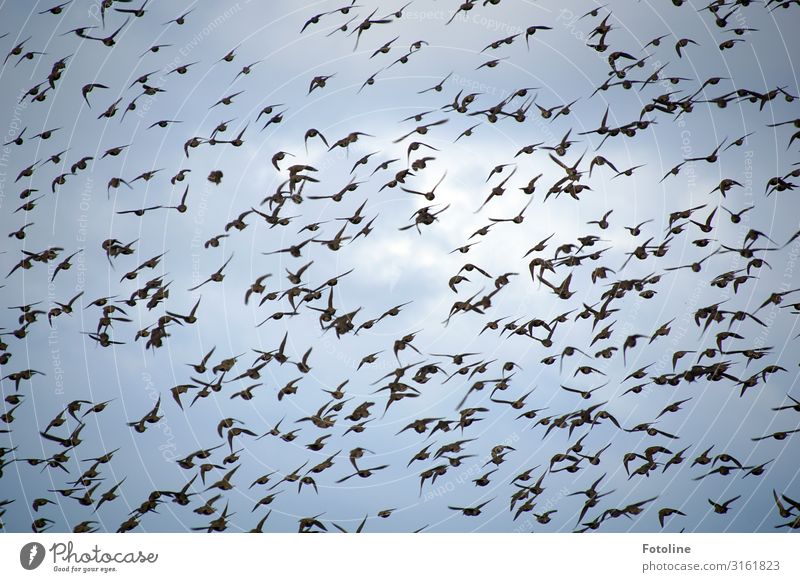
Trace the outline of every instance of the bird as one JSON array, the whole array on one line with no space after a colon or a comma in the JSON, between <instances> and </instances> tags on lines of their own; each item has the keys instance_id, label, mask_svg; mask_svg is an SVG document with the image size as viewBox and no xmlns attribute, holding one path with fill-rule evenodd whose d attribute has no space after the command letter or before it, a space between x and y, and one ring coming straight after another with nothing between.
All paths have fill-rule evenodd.
<instances>
[{"instance_id":1,"label":"bird","mask_svg":"<svg viewBox=\"0 0 800 582\"><path fill-rule=\"evenodd\" d=\"M189 289L189 291L194 291L198 289L206 284L210 282L222 282L225 276L223 272L234 256L232 254L216 272L212 273L206 280L199 284Z\"/></svg>"},{"instance_id":2,"label":"bird","mask_svg":"<svg viewBox=\"0 0 800 582\"><path fill-rule=\"evenodd\" d=\"M473 507L466 507L448 506L448 509L456 511L460 511L464 516L472 517L476 517L481 515L481 509L494 499L489 500L484 502Z\"/></svg>"},{"instance_id":3,"label":"bird","mask_svg":"<svg viewBox=\"0 0 800 582\"><path fill-rule=\"evenodd\" d=\"M730 504L737 500L742 496L738 495L722 503L716 502L710 499L708 500L709 504L713 507L715 513L720 514L724 514L728 512Z\"/></svg>"},{"instance_id":4,"label":"bird","mask_svg":"<svg viewBox=\"0 0 800 582\"><path fill-rule=\"evenodd\" d=\"M159 412L161 401L160 396L159 396L153 408L149 411L140 419L136 421L128 422L127 426L131 427L138 433L145 433L148 424L156 424L164 417L159 416Z\"/></svg>"}]
</instances>

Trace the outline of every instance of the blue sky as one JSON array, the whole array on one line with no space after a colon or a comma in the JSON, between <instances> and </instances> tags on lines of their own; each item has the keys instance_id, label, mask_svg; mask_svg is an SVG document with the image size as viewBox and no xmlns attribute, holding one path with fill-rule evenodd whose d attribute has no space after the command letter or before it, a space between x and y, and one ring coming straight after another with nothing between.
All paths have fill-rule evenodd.
<instances>
[{"instance_id":1,"label":"blue sky","mask_svg":"<svg viewBox=\"0 0 800 582\"><path fill-rule=\"evenodd\" d=\"M53 263L17 271L0 284L4 307L41 301L45 311L83 291L72 316L40 317L23 340L3 335L12 355L1 376L29 368L44 372L19 386L24 399L0 444L19 458L45 458L62 449L37 434L70 400L112 401L103 413L87 416L82 443L70 456L68 474L19 461L3 467L3 498L15 499L1 519L7 531L27 531L38 516L54 520L53 531L66 531L86 519L111 532L155 490L178 490L195 475L174 462L193 451L221 444L216 424L228 417L260 435L282 420L281 430L301 429L296 440L238 438L241 466L217 510L230 503L230 531L250 530L266 511L251 509L271 486L247 488L258 476L275 471L272 482L306 462L306 469L339 451L332 468L314 476L320 492L282 483L265 530L296 531L299 517L323 514L322 523L353 529L368 514L367 531L574 531L585 498L575 494L604 475L600 492L610 492L585 518L657 496L639 516L604 520L599 531L659 531L658 509L671 506L687 514L669 519L665 531L772 531L779 523L772 491L799 498L797 438L752 442L753 437L798 428L797 412L770 410L797 396L797 310L768 306L757 313L767 325L732 321L726 350L771 348L767 356L748 365L741 354L720 355L741 380L771 364L785 368L742 395L732 381L653 385L633 395L628 374L649 364L648 377L671 372L673 352L711 348L728 320L704 331L694 323L695 310L724 300L724 309L753 311L774 291L796 289L798 244L783 245L800 227L792 191L765 194L767 180L790 173L797 160L793 126L767 127L797 117L797 103L778 97L764 106L737 99L723 109L699 101L688 115L646 114L654 123L631 138L580 134L597 128L607 109L611 128L637 120L645 103L673 90L676 98L695 94L710 77L725 77L694 99L712 99L738 89L799 93L792 55L800 54L794 26L798 7L771 11L759 3L737 10L722 29L699 3L612 2L595 16L580 17L598 3L506 2L474 9L446 24L459 2L415 0L392 22L373 25L356 44L349 32L374 10L376 19L403 5L363 1L347 15L335 13L299 32L309 17L345 6L335 2L153 3L142 18L109 11L103 28L96 4L74 1L59 15L37 14L51 5L1 2L0 48L44 52L30 60L11 57L0 73L3 144L27 128L22 145L4 146L0 160L0 221L8 234L32 222L23 240L4 237L0 266L7 274L23 255L57 245L77 254L73 267L51 281ZM478 352L469 362L490 361L483 380L502 378L504 361L519 364L501 397L512 401L533 389L527 403L554 418L600 402L626 428L652 421L669 403L689 399L679 412L662 415L655 426L679 440L621 431L608 421L588 429L547 431L490 398L489 388L471 394L465 405L489 409L469 428L427 437L399 430L419 417L458 418L457 407L473 381L438 374L382 416L387 396L379 379L400 365L436 363L450 376L459 367L433 353ZM256 277L268 273L267 290L282 292L291 286L285 274L313 260L306 281L313 288L352 269L335 288L336 315L359 309L357 324L408 301L400 315L342 339L321 329L317 312L302 307L299 315L257 325L276 311L290 310L286 299L244 306L244 293ZM313 347L306 375L290 364L266 366L252 401L229 398L248 384L239 381L181 411L168 390L197 376L188 366L216 346L212 363L244 353L233 372L242 373L254 359L252 349L274 350L288 332L286 352L294 362ZM163 348L148 351L133 335L163 315L165 307L123 306L132 322L115 322L111 336L124 344L103 349L82 332L95 332L100 309L88 304L100 296L124 298L156 275L170 284L166 310L186 314L200 298L197 324L171 327ZM544 256L591 233L603 258L544 277L558 283L572 270L574 296L564 301L529 276L527 250L553 234ZM293 218L287 227L272 228L253 213L216 248L202 247L229 222L277 191L295 162L316 168L300 206L287 201L279 215ZM738 246L750 228L759 230L779 243L737 291L708 284L716 275L748 267L736 253L717 253L698 272L666 269L699 261L721 245ZM118 448L94 497L124 479L118 498L95 512L49 491L78 478L90 458ZM424 141L433 160L407 180L406 188L426 192L442 179L432 210L447 209L428 228L403 230L415 212L432 202L384 184L408 162L408 142ZM303 240L302 225L321 221L316 238L330 240L361 204L375 231L334 251L312 242L300 258L268 253ZM598 324L574 318L586 305L596 305L612 281L662 275L651 300L630 293L610 306L620 311ZM182 531L208 523L191 510L214 494L199 487L188 508L166 502L141 518L138 531ZM535 512L558 509L550 525L508 512L513 476L537 465L532 475L547 473ZM544 194L564 174L545 149L514 158L528 143L554 147L568 133L573 143L562 160L587 171L580 200ZM619 50L646 61L628 75L641 81L658 70L686 81L594 92L608 77L608 56ZM326 403L325 392L346 380L347 402L324 449L316 453L303 447L326 432L296 421ZM427 443L436 448L463 438L469 459L420 491L420 473L440 461L406 463ZM529 338L481 331L488 320L550 320L568 311L549 348ZM491 107L523 87L529 92L507 107L532 106L524 123L442 110L458 94L478 93L470 112ZM671 212L700 206L691 218L701 223L717 208L709 234L690 223L670 240L667 255L623 262L643 241L664 242ZM686 451L687 462L628 479L622 456L655 445ZM712 455L727 453L748 467L771 461L762 477L709 475L689 461L713 445ZM547 472L551 458L583 436L587 452L609 446L597 467L583 461L578 472ZM458 314L444 325L453 302L494 289L493 277L515 272L485 314ZM20 98L68 54L64 75L41 103ZM224 120L227 140L244 130L242 147L204 144L184 154L184 143L193 136L207 137ZM338 480L352 472L347 453L356 446L371 450L358 466L389 466L366 479ZM493 446L513 446L486 488L474 487ZM364 401L375 402L366 432L346 435L346 415ZM109 264L100 244L108 238L135 242L135 253ZM586 46L590 33L610 11L609 49L601 54ZM663 181L662 177L684 158L703 157L747 134L742 145L722 150L715 164L698 161ZM486 180L495 165L517 163L506 193L475 212L511 168ZM366 133L346 151L303 138L309 128L317 128L330 144L354 131ZM145 415L160 395L163 419L140 435L125 425ZM471 273L454 294L446 283L467 261L488 270L492 279ZM104 37L125 23L113 48L66 32L81 25ZM188 212L158 209L139 217L118 211L179 203L188 183ZM52 189L52 180L85 155L95 157L88 167ZM13 182L23 168L66 149L61 164L38 164L32 177ZM161 263L132 282L119 278L161 252ZM36 209L15 214L23 188L38 189ZM486 236L469 237L496 218L512 218L527 205L523 224L495 223ZM406 118L425 112L424 122L448 121L396 144L420 123ZM642 165L628 177L587 163L600 154L620 170ZM223 281L189 292L232 256ZM479 517L469 518L447 508L490 501ZM137 98L136 109L121 114L141 89L137 77L164 91ZM157 169L154 179L108 189L110 178L131 179ZM537 110L573 103L570 114L547 120ZM415 348L392 355L394 341L413 331ZM718 516L707 501L737 497L729 513ZM340 202L309 197L333 195L352 181L361 183ZM612 340L589 345L595 333L615 320ZM16 330L19 310L3 310L1 328ZM622 359L622 342L632 333L647 336ZM278 401L278 389L300 376L298 393ZM617 273L593 283L589 274L601 263ZM646 344L656 328L671 320L671 335ZM725 177L740 183L724 197L713 191ZM588 401L559 388L599 388ZM521 33L511 44L481 52L490 42ZM419 39L426 43L404 63L394 63ZM609 361L592 355L608 345L620 349ZM97 117L118 98L120 111L109 120ZM376 363L356 369L364 355L384 350ZM754 206L736 225L722 207L735 211ZM589 224L611 209L607 231ZM523 33L532 24L550 27L531 36L526 47ZM308 92L312 78L332 75L324 87ZM80 89L91 82L108 86L88 93L89 108ZM582 349L586 355L557 358L568 345ZM40 496L56 502L33 512L30 503ZM745 41L721 52L718 43L734 36ZM519 190L542 173L532 198ZM674 44L683 37L695 40L678 56ZM191 10L183 26L161 24ZM224 172L219 186L206 180L212 169ZM276 171L270 160L280 151L289 153ZM182 169L192 170L175 186L168 179ZM371 175L378 164L395 157L401 161ZM285 112L281 123L261 127L276 112ZM15 393L13 380L2 380L3 396ZM624 229L647 220L637 238ZM370 55L397 36L388 54ZM478 239L466 255L450 251ZM221 466L227 442L210 460ZM32 136L59 127L47 142ZM212 483L235 465L207 474ZM358 159L375 152L366 165L351 170ZM230 105L211 105L241 90ZM117 156L100 157L117 146L128 146ZM705 249L691 243L701 237L713 239ZM164 119L181 121L162 128L149 126ZM579 376L583 364L603 372ZM336 29L358 14L346 34ZM194 62L185 75L168 71ZM447 78L441 91L421 92ZM732 28L757 29L737 37ZM473 135L453 141L475 124ZM268 104L275 111L255 120ZM663 34L661 45L643 47ZM387 520L375 514L395 508Z\"/></svg>"}]
</instances>

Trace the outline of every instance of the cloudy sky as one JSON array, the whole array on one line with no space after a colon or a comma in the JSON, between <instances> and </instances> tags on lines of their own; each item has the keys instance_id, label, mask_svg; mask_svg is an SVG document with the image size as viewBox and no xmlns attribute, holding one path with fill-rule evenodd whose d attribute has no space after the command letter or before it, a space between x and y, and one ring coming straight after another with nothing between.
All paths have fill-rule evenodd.
<instances>
[{"instance_id":1,"label":"cloudy sky","mask_svg":"<svg viewBox=\"0 0 800 582\"><path fill-rule=\"evenodd\" d=\"M57 261L17 270L0 283L2 340L11 356L1 367L3 396L22 394L0 443L4 450L0 498L12 499L0 520L8 531L29 531L33 520L46 517L59 532L91 519L101 531L113 531L155 491L178 491L197 473L174 462L194 451L216 446L207 485L239 464L232 491L205 491L197 479L189 507L166 502L139 518L138 531L185 531L213 520L191 511L219 492L218 511L229 503L229 531L248 531L272 508L265 531L296 531L299 518L320 515L323 523L353 529L368 515L366 531L572 531L609 510L655 498L640 515L603 520L599 531L659 531L658 510L667 506L687 514L667 520L664 531L772 531L779 523L772 490L800 499L798 435L754 442L753 438L800 427L797 411L772 411L798 397L797 308L769 304L753 320L717 322L706 333L693 316L699 308L723 301L724 310L753 312L774 292L800 288L797 265L800 208L791 191L768 192L767 181L796 169L795 125L768 126L797 118L798 83L792 56L800 53L795 27L799 7L723 6L724 27L700 3L638 2L501 2L456 14L457 1L347 2L150 2L142 16L117 11L141 6L118 2L102 14L98 3L75 0L53 15L50 4L0 2L0 49L11 53L0 73L0 166L0 220L6 234L28 225L23 239L3 237L0 267L9 273L26 252L62 247L61 259L79 250L71 269L52 276ZM252 401L230 398L252 382L241 379L189 407L194 388L179 409L169 389L200 377L189 366L215 347L211 363L243 354L228 379L245 371L261 351L275 350L287 333L286 354L295 363L312 347L309 372L274 361L264 368ZM287 274L312 261L303 283L313 289L346 272L333 293L337 316L359 309L356 325L407 302L399 315L338 339L310 309L259 325L277 311L289 311ZM685 370L728 329L738 335L700 364L728 361L732 377L744 380L770 364L784 368L744 392L731 380L655 385L652 378L673 372L672 354L691 350L676 370ZM64 448L39 436L51 420L73 400L112 401L104 411L84 417L83 444L67 453L66 471L24 461L49 458ZM169 299L151 310L141 301L108 330L116 345L102 348L87 334L97 332L100 296L123 300L156 276L169 286ZM614 415L624 430L650 421L679 399L688 401L653 425L677 439L618 429L609 421L572 432L536 425L541 416L560 417L594 404ZM116 500L94 510L48 490L65 489L99 456L116 448L93 499L123 480ZM572 273L571 298L562 301L528 271L531 257L553 257L559 245L577 245L558 256L605 249L600 259L544 274L555 285ZM292 163L311 166L301 205L288 200L278 211L291 224L272 227L251 210L273 211L263 200L284 187ZM662 275L649 300L632 291L609 306L617 312L601 322L575 318L587 306L599 306L612 281ZM546 474L534 512L557 511L549 525L508 510L515 476L533 467L533 478ZM407 463L424 445L439 446L469 438L462 454L476 455L420 488L420 473L445 459ZM417 418L457 419L462 406L487 408L473 426L431 436L399 431ZM489 321L549 321L569 311L547 346L529 337L482 329ZM199 299L197 324L171 325L163 347L150 351L135 334L169 312L187 314ZM282 434L298 428L297 439L237 437L238 462L222 465L229 448L216 429L226 417L261 436L279 422ZM270 507L253 507L282 476L305 464L303 472L335 453L334 467L313 476L320 491L284 482ZM347 380L345 404L330 432L297 422L331 400L325 392ZM754 245L768 264L756 269L736 252L718 252L699 271L666 269L696 262L718 249L741 247L751 228L765 234ZM730 461L692 467L690 461L712 446L711 457L726 453L747 468L769 462L763 475L702 475ZM333 250L312 240L298 259L277 251L311 237L330 241L343 225L350 237L374 217L373 232ZM505 273L513 273L485 313L458 313L445 324L454 302L485 295ZM585 456L608 446L596 467L583 460L574 474L550 460L582 438ZM628 476L622 460L657 444L666 448L649 476ZM405 378L420 394L387 406L386 374L415 363ZM545 196L565 172L552 158L580 167L583 193ZM439 182L433 201L384 184L422 155L433 158L406 180L406 188L427 193ZM694 96L694 108L685 114L641 111L662 94L673 100ZM460 367L439 354L476 353L467 363L490 362L484 374L446 379ZM609 128L648 118L652 123L632 137L593 134L606 113ZM616 52L634 85L597 91L609 77L609 56ZM368 449L358 467L389 466L368 478L335 482L354 471L347 455L356 447ZM343 418L363 402L375 402L365 432L342 434L354 423ZM490 400L492 381L511 376L508 388L493 397L511 402L532 390L522 411ZM140 435L125 424L146 415L160 396L162 419ZM252 281L264 274L276 301L242 300ZM36 303L44 313L17 339L19 306ZM495 124L479 113L504 101L506 113L530 106L523 123L503 114ZM109 238L130 244L135 252L109 262L100 244ZM426 205L443 211L433 225L401 230ZM353 132L365 133L345 150L303 136L313 127L331 144ZM492 278L469 272L454 294L447 282L466 262L478 265ZM587 488L602 476L600 502L579 521ZM670 235L670 213L699 206L682 232ZM625 260L651 236L651 248L668 240L668 253ZM215 249L203 245L245 211L245 230L230 229ZM764 94L779 87L786 91L762 104L735 96L738 89ZM427 383L410 382L411 375L425 362L442 367ZM725 272L749 276L735 289L708 284ZM47 321L47 311L81 293L72 312ZM187 213L159 207L140 216L120 211L178 205L188 184ZM206 141L223 121L228 129L216 139L231 140L243 131L241 147ZM132 281L122 276L162 252L161 262ZM610 26L604 53L590 47L603 20ZM719 159L686 164L676 176L662 177L686 158L705 158L718 148ZM489 451L499 444L513 447L501 465L491 465ZM222 281L190 291L231 258ZM477 96L465 114L447 106L470 93ZM449 510L490 501L476 518ZM121 27L112 47L70 31L80 27L91 37L105 38ZM28 368L42 373L18 385L8 375ZM727 514L717 514L709 502L738 497ZM411 332L414 344L394 357L393 343ZM67 66L50 89L46 77L60 58ZM588 163L599 154L630 177ZM590 345L597 332L614 321L612 339ZM66 436L78 424L68 416L51 434ZM768 355L749 364L740 350L763 348ZM298 377L298 393L278 400L279 389ZM590 273L600 264L615 272L593 284ZM425 134L400 139L419 125L442 120ZM646 337L622 357L624 340L635 333ZM327 432L332 434L321 452L304 447ZM569 105L569 113L545 119L539 111ZM491 190L507 178L505 193L482 206ZM560 386L597 390L587 401ZM687 461L664 469L664 463L684 448ZM359 185L338 203L330 197L352 182ZM669 321L671 333L649 344L653 332ZM532 246L552 235L546 251L525 256ZM351 33L367 18L380 20L359 36ZM488 386L459 403L479 377ZM530 407L543 409L534 421L516 417ZM269 486L247 487L259 476L273 472ZM341 221L363 205L361 225ZM600 238L589 251L576 242L589 234ZM376 362L356 370L365 354L382 352ZM489 486L476 487L473 481L494 468ZM91 155L87 170L70 173L71 165ZM607 230L590 224L612 209ZM619 349L609 360L594 355L605 346ZM722 195L717 187L724 178L739 184ZM708 101L735 92L724 109ZM194 136L205 142L185 154L184 145ZM565 156L546 150L571 140ZM533 195L519 190L541 174ZM625 378L648 364L645 380ZM325 86L309 90L314 77L328 77ZM539 144L532 155L514 155L529 144ZM737 225L729 215L752 206ZM27 92L36 85L45 94L39 102ZM298 233L304 225L320 222L319 231ZM491 221L516 217L525 208L523 223ZM219 185L206 179L211 171L223 172ZM567 346L586 352L560 359ZM648 384L639 394L625 392L638 382ZM37 497L54 502L34 512ZM115 116L98 117L118 100ZM312 307L326 308L328 289ZM413 139L427 145L408 155ZM638 237L625 229L645 222ZM132 178L157 169L151 181ZM47 141L33 136L58 128ZM510 36L512 43L481 49ZM550 27L526 36L528 26ZM35 197L36 208L16 210ZM275 153L287 152L276 170ZM34 163L33 175L16 177ZM183 182L169 179L187 169Z\"/></svg>"}]
</instances>

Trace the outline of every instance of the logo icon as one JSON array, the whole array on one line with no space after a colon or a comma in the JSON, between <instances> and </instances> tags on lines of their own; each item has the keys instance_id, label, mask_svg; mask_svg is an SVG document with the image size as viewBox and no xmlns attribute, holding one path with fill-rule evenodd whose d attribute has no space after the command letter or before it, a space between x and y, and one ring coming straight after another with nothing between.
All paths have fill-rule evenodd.
<instances>
[{"instance_id":1,"label":"logo icon","mask_svg":"<svg viewBox=\"0 0 800 582\"><path fill-rule=\"evenodd\" d=\"M27 570L33 570L39 567L42 563L45 557L46 552L44 546L37 542L30 542L23 546L20 552L20 562L23 568Z\"/></svg>"}]
</instances>

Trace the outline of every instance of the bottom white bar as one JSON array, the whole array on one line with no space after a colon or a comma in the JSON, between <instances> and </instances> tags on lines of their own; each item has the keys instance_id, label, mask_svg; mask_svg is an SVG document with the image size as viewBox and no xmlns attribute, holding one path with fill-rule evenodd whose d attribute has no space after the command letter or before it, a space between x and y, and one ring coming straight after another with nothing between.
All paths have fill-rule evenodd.
<instances>
[{"instance_id":1,"label":"bottom white bar","mask_svg":"<svg viewBox=\"0 0 800 582\"><path fill-rule=\"evenodd\" d=\"M309 579L342 580L375 580L387 576L391 580L462 576L469 580L554 576L569 580L588 575L618 581L704 579L735 580L800 580L799 538L790 534L532 534L368 534L356 535L242 534L100 534L78 535L44 534L1 534L0 539L0 570L3 580L55 580L91 578L124 581L156 576L159 581L171 576L195 576L197 580L232 579L259 574L265 578L291 575Z\"/></svg>"}]
</instances>

